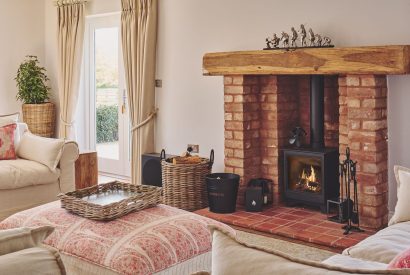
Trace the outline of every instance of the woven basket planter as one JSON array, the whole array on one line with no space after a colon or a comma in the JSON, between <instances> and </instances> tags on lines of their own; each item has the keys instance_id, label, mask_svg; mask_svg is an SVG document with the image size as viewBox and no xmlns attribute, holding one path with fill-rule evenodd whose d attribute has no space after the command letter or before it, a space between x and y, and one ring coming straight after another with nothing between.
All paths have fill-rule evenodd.
<instances>
[{"instance_id":1,"label":"woven basket planter","mask_svg":"<svg viewBox=\"0 0 410 275\"><path fill-rule=\"evenodd\" d=\"M55 129L55 115L56 111L55 108L55 104L47 102L42 104L22 104L23 117L23 121L28 125L30 132L36 135L44 137L54 137Z\"/></svg>"},{"instance_id":2,"label":"woven basket planter","mask_svg":"<svg viewBox=\"0 0 410 275\"><path fill-rule=\"evenodd\" d=\"M196 164L174 164L165 159L165 150L161 154L163 198L163 202L168 205L189 211L193 211L204 208L208 206L208 200L206 182L206 176L212 172L212 167L214 159L214 153L212 149L210 159L202 158L200 163Z\"/></svg>"}]
</instances>

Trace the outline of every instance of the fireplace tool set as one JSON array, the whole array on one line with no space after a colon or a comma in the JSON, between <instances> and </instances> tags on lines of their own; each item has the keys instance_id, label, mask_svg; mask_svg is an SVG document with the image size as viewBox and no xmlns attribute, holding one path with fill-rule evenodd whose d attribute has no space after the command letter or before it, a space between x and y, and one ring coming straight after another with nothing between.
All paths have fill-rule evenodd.
<instances>
[{"instance_id":1,"label":"fireplace tool set","mask_svg":"<svg viewBox=\"0 0 410 275\"><path fill-rule=\"evenodd\" d=\"M337 201L328 200L328 212L329 210L329 204L333 203L338 205L338 215L333 217L329 218L330 220L337 221L341 223L347 222L347 224L343 227L345 236L351 232L365 232L360 227L358 201L357 181L356 174L356 168L357 162L350 159L350 150L348 147L346 150L346 158L343 162L339 164L339 172L340 178L341 192L340 199Z\"/></svg>"}]
</instances>

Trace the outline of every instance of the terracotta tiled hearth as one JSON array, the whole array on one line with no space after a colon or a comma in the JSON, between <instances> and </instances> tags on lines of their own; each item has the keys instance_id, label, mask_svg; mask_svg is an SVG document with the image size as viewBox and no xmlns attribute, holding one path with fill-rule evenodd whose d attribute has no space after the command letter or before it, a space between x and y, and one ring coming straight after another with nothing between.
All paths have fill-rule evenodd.
<instances>
[{"instance_id":1,"label":"terracotta tiled hearth","mask_svg":"<svg viewBox=\"0 0 410 275\"><path fill-rule=\"evenodd\" d=\"M325 215L318 212L306 209L277 206L276 207L268 208L261 212L255 213L245 212L242 208L238 208L236 212L231 214L218 214L210 212L207 208L195 212L196 213L225 223L240 227L280 236L285 238L289 238L321 246L325 246L333 249L339 252L348 247L354 245L375 232L367 230L363 233L357 233L349 235L343 235L342 225L327 221Z\"/></svg>"},{"instance_id":2,"label":"terracotta tiled hearth","mask_svg":"<svg viewBox=\"0 0 410 275\"><path fill-rule=\"evenodd\" d=\"M388 216L387 201L388 184L387 171L387 94L386 75L409 73L409 46L391 46L387 47L372 47L287 51L273 51L269 54L265 51L222 53L208 54L204 55L204 75L224 75L225 137L225 171L241 175L239 195L239 204L243 203L243 197L246 184L251 178L264 177L274 180L273 192L275 205L281 200L281 150L287 146L290 130L297 125L309 130L309 74L325 74L325 146L330 147L339 147L340 158L344 160L346 147L350 146L352 159L358 161L359 205L361 224L371 228L379 228L386 225Z\"/></svg>"}]
</instances>

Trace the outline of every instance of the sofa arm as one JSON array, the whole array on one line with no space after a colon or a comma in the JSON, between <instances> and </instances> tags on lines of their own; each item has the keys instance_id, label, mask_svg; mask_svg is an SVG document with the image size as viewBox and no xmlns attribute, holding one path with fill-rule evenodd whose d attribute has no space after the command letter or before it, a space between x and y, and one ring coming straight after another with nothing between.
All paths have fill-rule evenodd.
<instances>
[{"instance_id":1,"label":"sofa arm","mask_svg":"<svg viewBox=\"0 0 410 275\"><path fill-rule=\"evenodd\" d=\"M59 177L60 191L64 193L76 190L75 189L75 162L79 156L79 151L78 144L73 141L67 141L64 146L62 154L59 165L60 171L60 179Z\"/></svg>"}]
</instances>

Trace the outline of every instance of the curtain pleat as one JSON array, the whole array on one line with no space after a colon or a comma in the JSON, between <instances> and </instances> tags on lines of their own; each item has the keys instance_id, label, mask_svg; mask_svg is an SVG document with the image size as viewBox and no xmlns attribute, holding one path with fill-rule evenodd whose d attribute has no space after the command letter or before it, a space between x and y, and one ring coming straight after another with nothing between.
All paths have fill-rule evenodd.
<instances>
[{"instance_id":1,"label":"curtain pleat","mask_svg":"<svg viewBox=\"0 0 410 275\"><path fill-rule=\"evenodd\" d=\"M75 134L73 126L75 113L79 91L81 63L83 49L84 29L84 22L85 18L84 11L84 2L79 1L74 3L61 5L57 6L58 18L58 83L59 91L60 113L60 118L59 137L62 138L75 140Z\"/></svg>"},{"instance_id":2,"label":"curtain pleat","mask_svg":"<svg viewBox=\"0 0 410 275\"><path fill-rule=\"evenodd\" d=\"M147 123L143 123L147 118L154 117L155 111L155 73L156 51L157 21L157 0L122 0L121 28L123 53L130 119L132 125L131 144L131 169L132 183L137 184L141 184L141 154L154 151L154 120L151 120Z\"/></svg>"}]
</instances>

